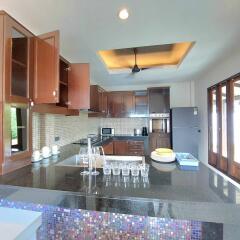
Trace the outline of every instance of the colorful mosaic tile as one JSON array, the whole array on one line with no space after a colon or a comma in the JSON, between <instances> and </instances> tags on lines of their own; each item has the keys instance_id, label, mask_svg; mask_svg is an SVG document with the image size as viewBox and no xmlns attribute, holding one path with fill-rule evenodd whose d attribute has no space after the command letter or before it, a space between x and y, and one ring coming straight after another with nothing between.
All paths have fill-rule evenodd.
<instances>
[{"instance_id":1,"label":"colorful mosaic tile","mask_svg":"<svg viewBox=\"0 0 240 240\"><path fill-rule=\"evenodd\" d=\"M201 229L201 222L197 221L193 221L169 219L122 214L116 213L101 212L78 209L69 209L46 205L9 201L4 199L0 199L0 206L42 212L42 224L37 233L37 240L91 240L95 239L104 240L112 239L117 240L126 240L130 239L143 240L147 239L152 240L191 240L189 239L196 240L201 239L202 234Z\"/></svg>"}]
</instances>

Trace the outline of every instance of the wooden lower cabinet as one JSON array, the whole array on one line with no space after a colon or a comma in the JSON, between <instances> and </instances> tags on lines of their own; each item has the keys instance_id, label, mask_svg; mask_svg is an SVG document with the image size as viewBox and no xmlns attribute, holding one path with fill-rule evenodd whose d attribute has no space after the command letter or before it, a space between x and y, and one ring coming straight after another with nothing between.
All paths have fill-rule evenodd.
<instances>
[{"instance_id":1,"label":"wooden lower cabinet","mask_svg":"<svg viewBox=\"0 0 240 240\"><path fill-rule=\"evenodd\" d=\"M150 151L154 151L157 148L171 148L170 134L164 133L150 133L149 138L149 147Z\"/></svg>"},{"instance_id":2,"label":"wooden lower cabinet","mask_svg":"<svg viewBox=\"0 0 240 240\"><path fill-rule=\"evenodd\" d=\"M104 151L105 155L113 155L114 153L114 146L112 141L104 145L103 146Z\"/></svg>"},{"instance_id":3,"label":"wooden lower cabinet","mask_svg":"<svg viewBox=\"0 0 240 240\"><path fill-rule=\"evenodd\" d=\"M113 141L114 145L114 155L128 155L128 141L115 140Z\"/></svg>"},{"instance_id":4,"label":"wooden lower cabinet","mask_svg":"<svg viewBox=\"0 0 240 240\"><path fill-rule=\"evenodd\" d=\"M143 156L144 154L144 142L142 141L129 141L128 144L128 155L135 156Z\"/></svg>"},{"instance_id":5,"label":"wooden lower cabinet","mask_svg":"<svg viewBox=\"0 0 240 240\"><path fill-rule=\"evenodd\" d=\"M120 155L125 156L123 155L130 156L143 156L144 154L144 141L140 141L122 140L115 140L111 143L113 143L113 155ZM105 154L107 155L106 152ZM105 148L104 149L105 151Z\"/></svg>"}]
</instances>

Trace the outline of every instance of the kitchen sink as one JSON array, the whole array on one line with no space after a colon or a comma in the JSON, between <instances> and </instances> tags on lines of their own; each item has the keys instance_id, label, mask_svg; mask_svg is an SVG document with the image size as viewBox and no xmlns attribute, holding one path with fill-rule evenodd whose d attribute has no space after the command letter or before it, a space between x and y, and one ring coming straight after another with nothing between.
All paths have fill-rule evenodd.
<instances>
[{"instance_id":1,"label":"kitchen sink","mask_svg":"<svg viewBox=\"0 0 240 240\"><path fill-rule=\"evenodd\" d=\"M116 162L135 163L144 163L145 161L145 157L143 156L122 156L112 155L109 155L105 156L106 161L110 163ZM61 162L57 163L56 166L62 166L79 167L83 167L87 165L83 163L80 159L79 155L74 155L66 159ZM102 168L103 158L102 158L97 161L97 168Z\"/></svg>"},{"instance_id":2,"label":"kitchen sink","mask_svg":"<svg viewBox=\"0 0 240 240\"><path fill-rule=\"evenodd\" d=\"M64 166L79 167L84 166L82 161L80 159L79 155L74 155L56 164L56 166Z\"/></svg>"}]
</instances>

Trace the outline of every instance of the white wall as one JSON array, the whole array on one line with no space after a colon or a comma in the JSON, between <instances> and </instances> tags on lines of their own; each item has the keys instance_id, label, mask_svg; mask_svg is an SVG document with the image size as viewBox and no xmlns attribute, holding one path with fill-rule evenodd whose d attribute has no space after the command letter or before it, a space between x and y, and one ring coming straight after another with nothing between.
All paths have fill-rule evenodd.
<instances>
[{"instance_id":1,"label":"white wall","mask_svg":"<svg viewBox=\"0 0 240 240\"><path fill-rule=\"evenodd\" d=\"M149 87L170 87L170 107L186 107L195 106L194 81L184 81L182 82L178 82L168 83L164 84L164 83L159 84L143 85L122 86L109 87L107 86L102 86L105 90L110 91L123 91L140 90L144 90L148 88Z\"/></svg>"},{"instance_id":2,"label":"white wall","mask_svg":"<svg viewBox=\"0 0 240 240\"><path fill-rule=\"evenodd\" d=\"M200 138L199 155L199 159L207 163L208 161L208 132L207 109L207 88L239 72L240 72L240 52L233 48L233 51L229 51L227 55L223 58L218 61L215 65L209 67L208 71L207 71L200 77L195 81L195 99L196 105L199 109L200 123L201 133Z\"/></svg>"}]
</instances>

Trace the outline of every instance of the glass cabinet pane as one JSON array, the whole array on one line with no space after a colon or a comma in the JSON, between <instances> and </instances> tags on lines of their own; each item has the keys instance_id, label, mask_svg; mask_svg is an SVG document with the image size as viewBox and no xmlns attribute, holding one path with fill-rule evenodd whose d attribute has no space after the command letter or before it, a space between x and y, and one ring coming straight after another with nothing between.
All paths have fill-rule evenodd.
<instances>
[{"instance_id":1,"label":"glass cabinet pane","mask_svg":"<svg viewBox=\"0 0 240 240\"><path fill-rule=\"evenodd\" d=\"M12 31L12 66L11 87L11 94L16 96L27 97L27 93L28 83L27 85L28 74L27 70L28 70L27 66L28 58L28 38L13 28Z\"/></svg>"},{"instance_id":2,"label":"glass cabinet pane","mask_svg":"<svg viewBox=\"0 0 240 240\"><path fill-rule=\"evenodd\" d=\"M221 89L221 96L222 118L222 156L226 158L227 158L227 110L226 93L226 86L222 86Z\"/></svg>"},{"instance_id":3,"label":"glass cabinet pane","mask_svg":"<svg viewBox=\"0 0 240 240\"><path fill-rule=\"evenodd\" d=\"M28 136L27 137L28 131L27 127L28 125L28 113L26 108L21 108L11 107L11 146L12 154L27 150L27 146L28 146L27 142Z\"/></svg>"},{"instance_id":4,"label":"glass cabinet pane","mask_svg":"<svg viewBox=\"0 0 240 240\"><path fill-rule=\"evenodd\" d=\"M218 129L217 106L217 99L216 90L214 90L216 89L212 90L212 118L211 116L212 122L212 151L215 153L217 153L218 143Z\"/></svg>"},{"instance_id":5,"label":"glass cabinet pane","mask_svg":"<svg viewBox=\"0 0 240 240\"><path fill-rule=\"evenodd\" d=\"M240 80L234 82L234 104L233 119L234 125L233 123L234 135L234 161L238 163L240 163L240 149L239 145L240 127Z\"/></svg>"}]
</instances>

